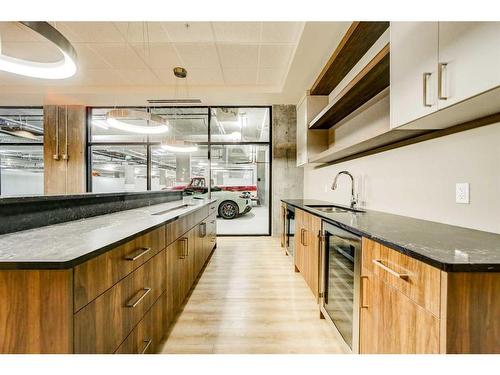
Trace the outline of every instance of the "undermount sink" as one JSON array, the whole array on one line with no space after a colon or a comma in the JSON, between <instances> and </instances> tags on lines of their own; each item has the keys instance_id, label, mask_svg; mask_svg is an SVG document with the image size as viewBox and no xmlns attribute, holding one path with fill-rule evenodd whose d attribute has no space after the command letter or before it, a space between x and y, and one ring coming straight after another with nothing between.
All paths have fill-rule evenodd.
<instances>
[{"instance_id":1,"label":"undermount sink","mask_svg":"<svg viewBox=\"0 0 500 375\"><path fill-rule=\"evenodd\" d=\"M306 205L306 208L307 207L327 213L345 213L349 212L356 213L364 213L365 211L357 209L352 208L342 207L334 205Z\"/></svg>"}]
</instances>

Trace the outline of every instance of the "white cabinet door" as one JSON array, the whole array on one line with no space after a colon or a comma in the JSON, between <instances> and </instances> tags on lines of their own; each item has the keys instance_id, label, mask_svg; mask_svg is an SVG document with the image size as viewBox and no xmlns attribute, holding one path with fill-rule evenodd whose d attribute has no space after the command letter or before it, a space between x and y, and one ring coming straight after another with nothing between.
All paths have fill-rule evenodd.
<instances>
[{"instance_id":1,"label":"white cabinet door","mask_svg":"<svg viewBox=\"0 0 500 375\"><path fill-rule=\"evenodd\" d=\"M306 109L307 111L307 98L305 98L298 105L296 108L297 121L296 124L297 127L296 132L296 142L297 150L296 165L299 166L307 164L308 160L307 147L307 135L308 127Z\"/></svg>"},{"instance_id":2,"label":"white cabinet door","mask_svg":"<svg viewBox=\"0 0 500 375\"><path fill-rule=\"evenodd\" d=\"M438 22L391 22L390 29L390 96L391 128L395 128L427 115L437 110L437 84L438 50Z\"/></svg>"},{"instance_id":3,"label":"white cabinet door","mask_svg":"<svg viewBox=\"0 0 500 375\"><path fill-rule=\"evenodd\" d=\"M494 88L500 85L500 22L439 22L439 52L441 95L438 106L441 109Z\"/></svg>"}]
</instances>

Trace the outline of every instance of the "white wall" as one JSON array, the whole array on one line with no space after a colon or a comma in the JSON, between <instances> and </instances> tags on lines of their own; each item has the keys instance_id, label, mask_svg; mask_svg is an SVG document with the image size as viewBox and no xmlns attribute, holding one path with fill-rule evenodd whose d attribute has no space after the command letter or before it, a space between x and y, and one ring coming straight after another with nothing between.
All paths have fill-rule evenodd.
<instances>
[{"instance_id":1,"label":"white wall","mask_svg":"<svg viewBox=\"0 0 500 375\"><path fill-rule=\"evenodd\" d=\"M304 197L325 200L348 205L350 194L350 184L346 175L340 178L338 191L329 190L331 183L337 171L348 170L356 177L360 199L366 208L471 228L500 233L500 123L487 126L451 135L318 169L307 167L304 172ZM470 182L470 204L455 204L455 186L456 182Z\"/></svg>"}]
</instances>

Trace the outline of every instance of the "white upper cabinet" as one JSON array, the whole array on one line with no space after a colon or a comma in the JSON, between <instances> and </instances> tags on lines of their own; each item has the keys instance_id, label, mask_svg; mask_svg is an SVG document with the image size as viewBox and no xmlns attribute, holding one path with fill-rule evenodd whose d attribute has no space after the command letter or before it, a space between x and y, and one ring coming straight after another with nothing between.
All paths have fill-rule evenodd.
<instances>
[{"instance_id":1,"label":"white upper cabinet","mask_svg":"<svg viewBox=\"0 0 500 375\"><path fill-rule=\"evenodd\" d=\"M500 85L500 22L439 22L439 54L440 84L441 94L439 100L439 108L443 108L494 88Z\"/></svg>"},{"instance_id":2,"label":"white upper cabinet","mask_svg":"<svg viewBox=\"0 0 500 375\"><path fill-rule=\"evenodd\" d=\"M437 110L437 72L438 50L438 22L390 22L390 104L391 128L395 128L431 113Z\"/></svg>"},{"instance_id":3,"label":"white upper cabinet","mask_svg":"<svg viewBox=\"0 0 500 375\"><path fill-rule=\"evenodd\" d=\"M497 104L500 98L500 22L392 22L390 47L391 61L390 96L391 118L391 128L403 127L409 129L437 129L447 127L495 113L500 112L500 105Z\"/></svg>"}]
</instances>

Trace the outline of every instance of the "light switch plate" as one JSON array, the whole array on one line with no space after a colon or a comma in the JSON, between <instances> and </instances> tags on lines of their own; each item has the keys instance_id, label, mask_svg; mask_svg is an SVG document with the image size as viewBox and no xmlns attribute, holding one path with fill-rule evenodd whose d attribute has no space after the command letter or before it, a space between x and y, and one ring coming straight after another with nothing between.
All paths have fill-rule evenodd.
<instances>
[{"instance_id":1,"label":"light switch plate","mask_svg":"<svg viewBox=\"0 0 500 375\"><path fill-rule=\"evenodd\" d=\"M469 183L456 183L456 203L465 204L469 204Z\"/></svg>"}]
</instances>

